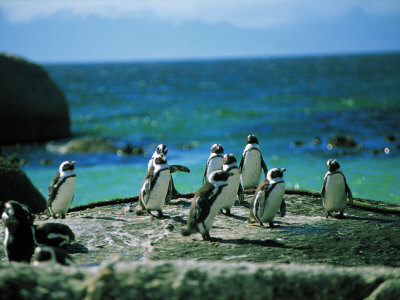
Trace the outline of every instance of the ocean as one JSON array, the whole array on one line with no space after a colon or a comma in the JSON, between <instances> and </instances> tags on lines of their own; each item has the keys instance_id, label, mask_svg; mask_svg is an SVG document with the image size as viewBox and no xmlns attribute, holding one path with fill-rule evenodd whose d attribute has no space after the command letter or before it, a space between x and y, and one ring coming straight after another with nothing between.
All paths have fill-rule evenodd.
<instances>
[{"instance_id":1,"label":"ocean","mask_svg":"<svg viewBox=\"0 0 400 300\"><path fill-rule=\"evenodd\" d=\"M315 190L321 190L328 158L336 158L340 163L354 197L400 203L400 53L379 54L269 58L225 59L183 61L133 62L73 64L49 64L44 66L65 94L70 106L72 133L74 137L93 136L104 138L119 146L129 144L144 147L144 155L122 156L115 153L59 154L48 152L43 144L16 151L29 162L23 168L33 183L46 196L47 187L63 160L77 160L77 183L73 205L138 195L142 181L147 171L148 160L159 143L168 145L167 163L185 165L191 169L191 173L174 173L173 178L179 192L193 192L201 187L203 172L213 143L220 143L227 153L233 153L239 162L249 134L258 136L262 153L268 168L283 167L287 169L285 175L286 187ZM357 146L352 148L334 148L330 139L336 136L350 137ZM42 165L43 158L55 164Z\"/></svg>"}]
</instances>

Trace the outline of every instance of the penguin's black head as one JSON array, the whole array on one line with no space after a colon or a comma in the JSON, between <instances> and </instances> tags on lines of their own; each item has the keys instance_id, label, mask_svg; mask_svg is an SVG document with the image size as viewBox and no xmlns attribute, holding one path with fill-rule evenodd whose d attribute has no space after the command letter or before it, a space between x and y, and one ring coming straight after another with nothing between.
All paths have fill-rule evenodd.
<instances>
[{"instance_id":1,"label":"penguin's black head","mask_svg":"<svg viewBox=\"0 0 400 300\"><path fill-rule=\"evenodd\" d=\"M12 200L7 202L6 202L3 209L2 218L3 222L6 227L11 226L14 224L23 224L32 225L35 217L31 209L27 206L16 201Z\"/></svg>"},{"instance_id":2,"label":"penguin's black head","mask_svg":"<svg viewBox=\"0 0 400 300\"><path fill-rule=\"evenodd\" d=\"M272 179L281 178L283 177L283 173L287 170L285 168L281 168L281 169L278 168L274 168L272 169L268 172L269 176Z\"/></svg>"},{"instance_id":3,"label":"penguin's black head","mask_svg":"<svg viewBox=\"0 0 400 300\"><path fill-rule=\"evenodd\" d=\"M226 182L230 175L232 175L233 174L222 170L217 170L219 171L213 171L215 172L211 173L211 182L213 182L217 184Z\"/></svg>"},{"instance_id":4,"label":"penguin's black head","mask_svg":"<svg viewBox=\"0 0 400 300\"><path fill-rule=\"evenodd\" d=\"M228 153L230 154L226 154L224 155L223 164L229 165L235 162L237 162L236 158L235 157L232 153Z\"/></svg>"},{"instance_id":5,"label":"penguin's black head","mask_svg":"<svg viewBox=\"0 0 400 300\"><path fill-rule=\"evenodd\" d=\"M162 155L166 155L168 153L168 149L166 145L164 144L159 144L156 150L156 153Z\"/></svg>"},{"instance_id":6,"label":"penguin's black head","mask_svg":"<svg viewBox=\"0 0 400 300\"><path fill-rule=\"evenodd\" d=\"M247 144L259 144L257 137L254 135L248 135L247 140Z\"/></svg>"},{"instance_id":7,"label":"penguin's black head","mask_svg":"<svg viewBox=\"0 0 400 300\"><path fill-rule=\"evenodd\" d=\"M329 159L327 162L327 170L330 172L334 172L340 168L340 166L339 162L335 159Z\"/></svg>"},{"instance_id":8,"label":"penguin's black head","mask_svg":"<svg viewBox=\"0 0 400 300\"><path fill-rule=\"evenodd\" d=\"M214 144L211 149L211 153L221 154L225 152L224 151L223 147L219 144Z\"/></svg>"},{"instance_id":9,"label":"penguin's black head","mask_svg":"<svg viewBox=\"0 0 400 300\"><path fill-rule=\"evenodd\" d=\"M155 160L155 164L167 164L167 160L165 156L164 155L160 155L156 157Z\"/></svg>"},{"instance_id":10,"label":"penguin's black head","mask_svg":"<svg viewBox=\"0 0 400 300\"><path fill-rule=\"evenodd\" d=\"M76 161L67 161L63 162L60 166L60 172L62 171L66 172L64 171L73 171L75 168Z\"/></svg>"}]
</instances>

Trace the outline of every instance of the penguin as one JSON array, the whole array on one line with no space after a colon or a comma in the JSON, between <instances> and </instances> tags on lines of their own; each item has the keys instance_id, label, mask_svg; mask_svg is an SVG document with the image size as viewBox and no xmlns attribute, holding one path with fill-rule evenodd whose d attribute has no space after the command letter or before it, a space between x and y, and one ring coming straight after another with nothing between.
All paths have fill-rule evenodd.
<instances>
[{"instance_id":1,"label":"penguin","mask_svg":"<svg viewBox=\"0 0 400 300\"><path fill-rule=\"evenodd\" d=\"M207 181L203 185L195 194L192 202L187 222L187 226L182 230L181 234L184 236L188 236L195 232L199 232L202 236L203 240L211 240L209 232L211 229L216 216L225 201L227 193L228 179L232 174L218 169L210 174Z\"/></svg>"},{"instance_id":2,"label":"penguin","mask_svg":"<svg viewBox=\"0 0 400 300\"><path fill-rule=\"evenodd\" d=\"M249 188L256 188L259 184L261 176L261 169L263 169L266 178L268 170L264 160L261 153L259 143L257 137L254 135L248 135L247 139L247 143L242 155L241 160L239 165L239 169L241 181L244 189Z\"/></svg>"},{"instance_id":3,"label":"penguin","mask_svg":"<svg viewBox=\"0 0 400 300\"><path fill-rule=\"evenodd\" d=\"M351 207L353 204L353 199L351 191L347 183L345 176L341 170L341 167L339 163L336 159L329 159L327 162L327 172L324 177L324 180L321 192L322 204L327 213L327 218L331 216L331 212L339 212L339 217L342 218L344 217L343 213L347 205L347 196Z\"/></svg>"},{"instance_id":4,"label":"penguin","mask_svg":"<svg viewBox=\"0 0 400 300\"><path fill-rule=\"evenodd\" d=\"M255 193L253 198L248 220L249 223L259 222L262 227L264 222L268 222L271 229L274 227L273 220L279 209L280 211L280 216L283 217L286 213L286 205L283 199L283 197L285 190L285 183L283 177L283 173L287 170L284 168L274 168L269 170L267 174L267 179L262 182L258 187Z\"/></svg>"},{"instance_id":5,"label":"penguin","mask_svg":"<svg viewBox=\"0 0 400 300\"><path fill-rule=\"evenodd\" d=\"M75 236L72 230L67 225L60 223L45 223L40 225L33 225L33 229L35 240L35 244L38 246L50 246L60 248L64 248L69 245L75 240Z\"/></svg>"},{"instance_id":6,"label":"penguin","mask_svg":"<svg viewBox=\"0 0 400 300\"><path fill-rule=\"evenodd\" d=\"M12 200L5 203L2 215L2 220L5 227L5 232L4 245L6 256L10 262L12 261L29 263L34 251L34 239L32 231L32 226L34 218L34 214L28 206L22 204Z\"/></svg>"},{"instance_id":7,"label":"penguin","mask_svg":"<svg viewBox=\"0 0 400 300\"><path fill-rule=\"evenodd\" d=\"M216 170L221 170L223 165L223 155L224 151L223 147L219 144L214 144L211 148L211 153L206 164L206 165L203 176L203 184L204 184L211 173Z\"/></svg>"},{"instance_id":8,"label":"penguin","mask_svg":"<svg viewBox=\"0 0 400 300\"><path fill-rule=\"evenodd\" d=\"M55 219L59 215L64 219L67 212L72 202L74 195L74 191L76 179L76 175L74 171L76 162L74 161L65 161L59 166L59 171L53 179L50 184L48 190L47 204L48 206L47 210L47 214Z\"/></svg>"},{"instance_id":9,"label":"penguin","mask_svg":"<svg viewBox=\"0 0 400 300\"><path fill-rule=\"evenodd\" d=\"M162 155L166 156L168 152L168 147L164 144L159 144L156 149L148 163L148 172L153 165L154 167L154 161L157 156ZM172 178L171 176L171 180L168 192L165 203L168 204L172 198L177 198L181 195L176 189ZM172 165L170 166L169 166L171 174L175 172L183 172L190 173L190 169L184 166L180 165Z\"/></svg>"},{"instance_id":10,"label":"penguin","mask_svg":"<svg viewBox=\"0 0 400 300\"><path fill-rule=\"evenodd\" d=\"M55 264L57 263L66 266L73 265L74 263L72 259L65 250L55 247L45 246L35 247L33 259L32 261L33 265L37 266L45 263L50 264Z\"/></svg>"},{"instance_id":11,"label":"penguin","mask_svg":"<svg viewBox=\"0 0 400 300\"><path fill-rule=\"evenodd\" d=\"M141 215L146 209L149 213L154 210L158 212L158 216L159 218L163 217L162 210L163 206L166 201L166 198L170 184L171 178L171 173L167 161L166 157L164 155L160 155L154 158L154 164L147 173L142 183L139 195L139 201L138 205L136 209L136 214Z\"/></svg>"},{"instance_id":12,"label":"penguin","mask_svg":"<svg viewBox=\"0 0 400 300\"><path fill-rule=\"evenodd\" d=\"M244 202L244 192L240 180L240 176L239 172L236 158L233 154L229 153L224 155L223 162L223 171L230 172L232 175L228 179L228 183L226 200L221 209L221 213L224 208L226 211L226 215L231 215L230 210L234 204L237 196L240 204Z\"/></svg>"}]
</instances>

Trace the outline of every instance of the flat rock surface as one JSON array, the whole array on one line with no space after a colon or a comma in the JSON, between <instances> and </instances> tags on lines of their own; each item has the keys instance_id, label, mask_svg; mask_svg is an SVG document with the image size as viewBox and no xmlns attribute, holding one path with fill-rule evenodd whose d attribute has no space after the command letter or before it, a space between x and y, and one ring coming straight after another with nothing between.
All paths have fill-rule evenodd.
<instances>
[{"instance_id":1,"label":"flat rock surface","mask_svg":"<svg viewBox=\"0 0 400 300\"><path fill-rule=\"evenodd\" d=\"M175 199L163 209L166 218L161 219L150 215L136 216L129 203L117 204L70 212L65 219L50 219L44 215L38 215L34 224L49 222L61 222L69 225L76 235L76 240L67 250L79 266L95 266L118 255L122 260L133 261L186 259L237 262L316 264L329 264L335 266L379 266L400 267L399 251L400 247L400 215L396 214L375 212L357 208L347 207L344 219L332 218L327 219L320 198L308 195L292 194L285 194L284 198L287 205L287 213L285 217L275 217L275 229L246 223L252 195L246 195L246 202L243 206L236 204L231 211L233 216L217 215L210 234L216 241L203 241L201 235L197 233L185 238L180 233L186 222L192 198ZM6 261L3 248L1 249L0 260ZM4 230L1 230L0 239L3 239ZM134 201L133 208L137 205Z\"/></svg>"}]
</instances>

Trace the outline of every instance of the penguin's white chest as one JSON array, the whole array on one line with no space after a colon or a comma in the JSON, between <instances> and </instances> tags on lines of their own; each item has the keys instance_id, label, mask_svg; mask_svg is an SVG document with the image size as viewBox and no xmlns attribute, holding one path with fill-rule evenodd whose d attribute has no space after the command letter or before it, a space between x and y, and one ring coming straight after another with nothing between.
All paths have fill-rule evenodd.
<instances>
[{"instance_id":1,"label":"penguin's white chest","mask_svg":"<svg viewBox=\"0 0 400 300\"><path fill-rule=\"evenodd\" d=\"M217 170L221 170L223 166L223 158L219 156L216 156L210 159L208 164L206 176L208 177L212 172Z\"/></svg>"},{"instance_id":2,"label":"penguin's white chest","mask_svg":"<svg viewBox=\"0 0 400 300\"><path fill-rule=\"evenodd\" d=\"M240 180L240 175L238 169L233 169L229 171L234 174L228 178L228 184L226 188L226 195L224 203L222 207L224 209L229 209L234 205L239 188Z\"/></svg>"},{"instance_id":3,"label":"penguin's white chest","mask_svg":"<svg viewBox=\"0 0 400 300\"><path fill-rule=\"evenodd\" d=\"M259 191L254 202L253 211L254 215L262 222L271 222L274 218L280 208L285 190L285 186L284 182L283 182L276 185L268 195L267 199L265 199L265 191L263 190Z\"/></svg>"},{"instance_id":4,"label":"penguin's white chest","mask_svg":"<svg viewBox=\"0 0 400 300\"><path fill-rule=\"evenodd\" d=\"M261 176L261 156L259 151L255 150L249 150L245 155L241 172L241 179L243 186L243 188L253 188L258 186Z\"/></svg>"},{"instance_id":5,"label":"penguin's white chest","mask_svg":"<svg viewBox=\"0 0 400 300\"><path fill-rule=\"evenodd\" d=\"M164 204L165 200L168 190L171 178L170 172L168 168L159 172L159 176L156 181L153 187L150 191L150 194L146 203L144 203L146 207L146 209L153 210L161 210Z\"/></svg>"},{"instance_id":6,"label":"penguin's white chest","mask_svg":"<svg viewBox=\"0 0 400 300\"><path fill-rule=\"evenodd\" d=\"M328 212L332 212L343 211L346 207L347 204L345 184L343 176L339 174L328 175L325 187L325 194L322 200L323 206Z\"/></svg>"},{"instance_id":7,"label":"penguin's white chest","mask_svg":"<svg viewBox=\"0 0 400 300\"><path fill-rule=\"evenodd\" d=\"M51 208L54 214L66 214L71 205L73 198L76 179L75 175L70 177L66 178L64 182L59 186L55 199L51 202Z\"/></svg>"}]
</instances>

